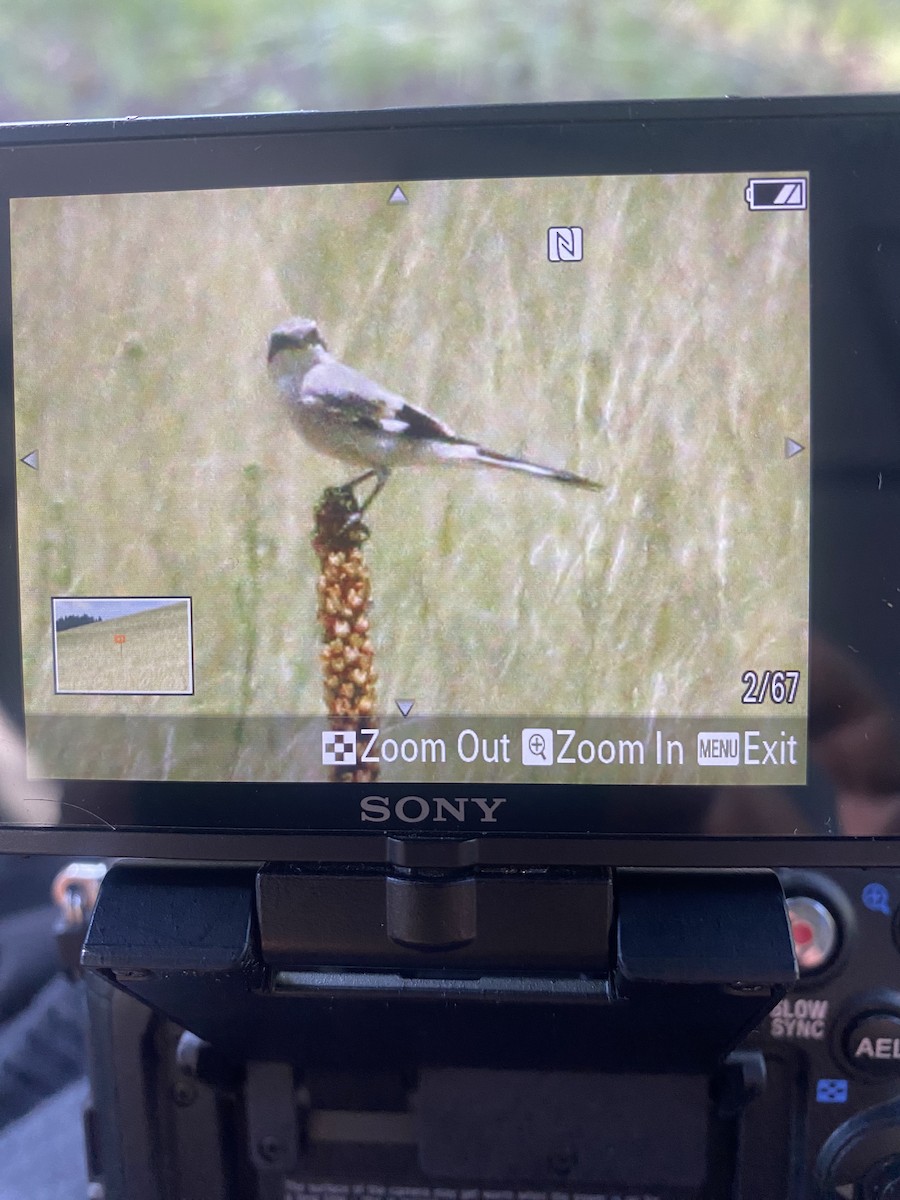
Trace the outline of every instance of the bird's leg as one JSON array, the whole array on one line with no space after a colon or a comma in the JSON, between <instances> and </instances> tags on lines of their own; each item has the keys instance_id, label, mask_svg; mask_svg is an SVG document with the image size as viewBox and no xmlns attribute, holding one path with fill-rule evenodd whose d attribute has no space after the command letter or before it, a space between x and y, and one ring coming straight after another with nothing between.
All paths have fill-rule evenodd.
<instances>
[{"instance_id":1,"label":"bird's leg","mask_svg":"<svg viewBox=\"0 0 900 1200\"><path fill-rule=\"evenodd\" d=\"M361 505L355 490L358 485L365 482L379 473L374 469L372 469L338 487L326 490L330 493L344 497L345 506L348 514L343 525L348 530L352 525L361 523L362 514L365 508L365 504Z\"/></svg>"},{"instance_id":2,"label":"bird's leg","mask_svg":"<svg viewBox=\"0 0 900 1200\"><path fill-rule=\"evenodd\" d=\"M376 477L376 483L371 493L363 503L360 510L361 513L366 511L383 488L388 480L390 472L387 468L382 467L372 470L353 482L355 484L374 476Z\"/></svg>"},{"instance_id":3,"label":"bird's leg","mask_svg":"<svg viewBox=\"0 0 900 1200\"><path fill-rule=\"evenodd\" d=\"M342 485L342 489L352 496L354 500L359 506L359 513L362 514L367 509L386 483L390 473L388 469L383 467L370 469L361 475ZM361 484L373 478L377 479L375 487L362 504L357 501L355 488Z\"/></svg>"},{"instance_id":4,"label":"bird's leg","mask_svg":"<svg viewBox=\"0 0 900 1200\"><path fill-rule=\"evenodd\" d=\"M361 523L363 514L386 483L390 472L385 468L373 468L339 487L327 490L327 494L344 497L344 506L347 512L342 528L348 532L355 526L365 531L365 536L368 536L368 528ZM373 478L376 480L375 486L369 496L361 504L356 493L357 486Z\"/></svg>"},{"instance_id":5,"label":"bird's leg","mask_svg":"<svg viewBox=\"0 0 900 1200\"><path fill-rule=\"evenodd\" d=\"M356 486L379 474L379 472L374 468L367 471L361 475L356 477L343 486L344 487L352 491Z\"/></svg>"}]
</instances>

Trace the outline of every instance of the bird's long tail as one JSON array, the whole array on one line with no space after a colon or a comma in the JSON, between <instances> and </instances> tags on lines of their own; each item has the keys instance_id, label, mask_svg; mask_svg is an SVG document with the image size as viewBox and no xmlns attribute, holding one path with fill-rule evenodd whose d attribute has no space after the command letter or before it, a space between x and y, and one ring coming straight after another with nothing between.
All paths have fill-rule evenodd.
<instances>
[{"instance_id":1,"label":"bird's long tail","mask_svg":"<svg viewBox=\"0 0 900 1200\"><path fill-rule=\"evenodd\" d=\"M474 444L468 444L471 451L470 455L459 455L461 461L468 457L472 465L481 465L501 469L517 471L537 477L551 479L561 483L580 488L595 491L602 490L604 485L600 483L566 470L553 468L524 459L517 458L490 451Z\"/></svg>"}]
</instances>

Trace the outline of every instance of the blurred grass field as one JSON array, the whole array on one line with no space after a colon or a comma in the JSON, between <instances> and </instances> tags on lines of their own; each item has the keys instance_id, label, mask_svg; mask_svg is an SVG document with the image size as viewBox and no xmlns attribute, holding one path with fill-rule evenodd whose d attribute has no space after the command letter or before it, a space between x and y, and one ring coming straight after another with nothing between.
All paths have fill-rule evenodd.
<instances>
[{"instance_id":1,"label":"blurred grass field","mask_svg":"<svg viewBox=\"0 0 900 1200\"><path fill-rule=\"evenodd\" d=\"M191 653L187 601L178 601L147 611L79 626L56 633L56 682L59 692L144 693L189 693L191 689Z\"/></svg>"},{"instance_id":2,"label":"blurred grass field","mask_svg":"<svg viewBox=\"0 0 900 1200\"><path fill-rule=\"evenodd\" d=\"M805 214L749 214L742 196L747 176L408 183L409 207L387 205L388 185L12 201L18 454L40 448L40 473L19 469L19 512L27 709L33 713L96 712L249 716L322 713L310 510L324 486L344 482L352 471L312 451L294 434L265 374L268 331L292 314L314 316L336 355L491 448L597 477L606 487L596 495L513 474L439 469L397 471L371 511L375 638L381 707L414 696L418 712L705 716L738 714L745 669L806 667L809 455L783 460L783 438L808 436L808 289ZM53 695L50 595L192 595L196 694L192 697L62 697ZM585 262L552 265L546 261L546 226L569 222L585 227ZM244 746L222 747L222 774ZM792 715L805 713L805 690Z\"/></svg>"}]
</instances>

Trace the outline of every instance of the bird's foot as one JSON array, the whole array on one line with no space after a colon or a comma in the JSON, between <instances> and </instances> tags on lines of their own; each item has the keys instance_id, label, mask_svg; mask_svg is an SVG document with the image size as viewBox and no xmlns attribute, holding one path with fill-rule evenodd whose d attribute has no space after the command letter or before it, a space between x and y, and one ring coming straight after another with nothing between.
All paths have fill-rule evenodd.
<instances>
[{"instance_id":1,"label":"bird's foot","mask_svg":"<svg viewBox=\"0 0 900 1200\"><path fill-rule=\"evenodd\" d=\"M371 536L369 529L362 519L365 506L361 506L352 483L325 489L314 511L315 525L313 543L317 553L321 550L345 551L361 545Z\"/></svg>"}]
</instances>

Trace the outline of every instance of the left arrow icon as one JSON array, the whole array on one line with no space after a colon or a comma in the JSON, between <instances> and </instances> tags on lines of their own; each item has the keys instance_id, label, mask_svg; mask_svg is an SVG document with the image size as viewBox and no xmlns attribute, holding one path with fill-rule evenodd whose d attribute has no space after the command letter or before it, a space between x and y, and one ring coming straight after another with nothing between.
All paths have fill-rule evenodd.
<instances>
[{"instance_id":1,"label":"left arrow icon","mask_svg":"<svg viewBox=\"0 0 900 1200\"><path fill-rule=\"evenodd\" d=\"M36 449L23 456L20 460L22 463L35 470L39 470L39 461L38 450Z\"/></svg>"}]
</instances>

